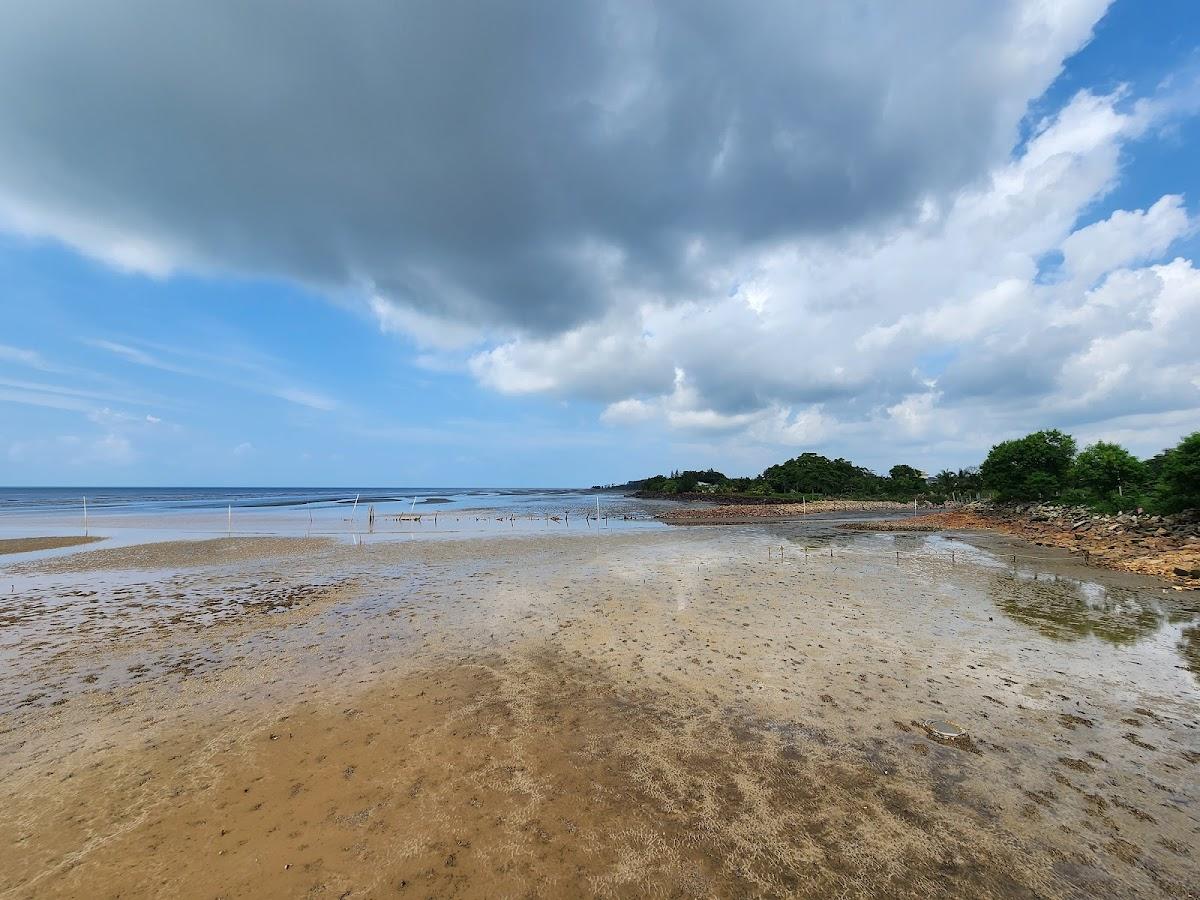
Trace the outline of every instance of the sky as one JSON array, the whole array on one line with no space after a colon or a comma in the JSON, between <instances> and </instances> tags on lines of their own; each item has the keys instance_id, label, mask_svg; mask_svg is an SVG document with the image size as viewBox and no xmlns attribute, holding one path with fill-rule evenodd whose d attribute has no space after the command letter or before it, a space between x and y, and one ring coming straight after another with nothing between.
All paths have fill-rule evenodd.
<instances>
[{"instance_id":1,"label":"sky","mask_svg":"<svg viewBox=\"0 0 1200 900\"><path fill-rule=\"evenodd\" d=\"M1151 455L1200 427L1200 19L1192 0L985 0L841 3L602 0L476 4L311 0L110 0L11 0L0 7L0 485L314 485L573 486L617 482L683 467L748 474L807 450L847 458L880 471L902 462L929 472L979 463L993 443L1049 426Z\"/></svg>"}]
</instances>

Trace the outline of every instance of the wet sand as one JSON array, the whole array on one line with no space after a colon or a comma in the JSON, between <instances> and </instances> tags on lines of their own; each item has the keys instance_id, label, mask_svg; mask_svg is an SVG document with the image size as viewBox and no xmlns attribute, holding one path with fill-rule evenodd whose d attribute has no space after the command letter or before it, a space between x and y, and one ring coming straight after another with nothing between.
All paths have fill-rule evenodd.
<instances>
[{"instance_id":1,"label":"wet sand","mask_svg":"<svg viewBox=\"0 0 1200 900\"><path fill-rule=\"evenodd\" d=\"M1142 516L1143 529L1128 528L1122 523L1106 519L1097 525L1086 516L1072 523L1073 514L1049 519L1034 519L1025 513L1003 510L952 509L908 517L894 521L882 520L847 523L841 527L866 531L914 531L956 533L975 531L1008 534L1040 546L1057 548L1084 555L1090 564L1157 577L1180 589L1200 590L1200 532L1195 525L1181 527L1174 536L1155 525L1162 517Z\"/></svg>"},{"instance_id":2,"label":"wet sand","mask_svg":"<svg viewBox=\"0 0 1200 900\"><path fill-rule=\"evenodd\" d=\"M1006 566L1000 553L931 535L827 534L775 526L633 534L340 544L326 541L295 554L216 554L190 568L61 567L68 557L3 570L16 594L0 597L0 890L4 896L882 896L1194 896L1200 880L1200 708L1193 599L1131 575ZM943 742L922 726L934 718L962 725L967 737Z\"/></svg>"},{"instance_id":3,"label":"wet sand","mask_svg":"<svg viewBox=\"0 0 1200 900\"><path fill-rule=\"evenodd\" d=\"M170 540L101 549L28 563L16 569L20 572L58 573L82 573L109 570L145 569L160 570L228 565L233 563L277 557L304 557L330 544L330 540L319 538L250 537L226 537L189 540ZM63 547L71 544L46 545ZM29 550L46 548L31 546Z\"/></svg>"},{"instance_id":4,"label":"wet sand","mask_svg":"<svg viewBox=\"0 0 1200 900\"><path fill-rule=\"evenodd\" d=\"M45 550L66 548L78 546L102 540L100 537L78 536L69 537L57 536L0 539L0 555L27 553Z\"/></svg>"}]
</instances>

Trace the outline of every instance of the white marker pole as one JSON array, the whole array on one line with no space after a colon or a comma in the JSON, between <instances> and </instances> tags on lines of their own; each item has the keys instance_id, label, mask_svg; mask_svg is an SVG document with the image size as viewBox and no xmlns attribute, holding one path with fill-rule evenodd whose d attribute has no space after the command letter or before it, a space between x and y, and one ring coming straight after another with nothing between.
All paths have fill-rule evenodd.
<instances>
[{"instance_id":1,"label":"white marker pole","mask_svg":"<svg viewBox=\"0 0 1200 900\"><path fill-rule=\"evenodd\" d=\"M87 536L88 532L88 520L87 501L86 496L83 499L83 524L84 536Z\"/></svg>"},{"instance_id":2,"label":"white marker pole","mask_svg":"<svg viewBox=\"0 0 1200 900\"><path fill-rule=\"evenodd\" d=\"M231 533L231 528L232 508L230 503L227 508L227 534Z\"/></svg>"}]
</instances>

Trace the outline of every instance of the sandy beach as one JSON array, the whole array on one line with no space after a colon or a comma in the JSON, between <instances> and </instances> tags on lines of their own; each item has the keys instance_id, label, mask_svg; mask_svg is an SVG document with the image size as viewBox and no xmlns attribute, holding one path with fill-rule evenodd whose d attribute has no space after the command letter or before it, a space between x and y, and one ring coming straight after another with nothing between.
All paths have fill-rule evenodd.
<instances>
[{"instance_id":1,"label":"sandy beach","mask_svg":"<svg viewBox=\"0 0 1200 900\"><path fill-rule=\"evenodd\" d=\"M93 550L5 564L0 609L0 896L13 897L733 896L1194 896L1199 879L1200 738L1196 608L1148 578L1087 569L1069 559L1012 567L992 537L970 544L936 535L839 533L827 523L743 527L411 540L212 539Z\"/></svg>"}]
</instances>

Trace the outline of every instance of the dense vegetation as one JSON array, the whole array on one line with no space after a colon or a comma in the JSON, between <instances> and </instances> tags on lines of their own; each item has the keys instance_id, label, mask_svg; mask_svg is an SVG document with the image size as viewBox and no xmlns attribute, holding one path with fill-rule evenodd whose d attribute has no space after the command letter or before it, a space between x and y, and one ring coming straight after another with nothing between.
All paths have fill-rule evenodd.
<instances>
[{"instance_id":1,"label":"dense vegetation","mask_svg":"<svg viewBox=\"0 0 1200 900\"><path fill-rule=\"evenodd\" d=\"M1166 451L1148 462L1148 468L1156 471L1155 486L1156 496L1155 501L1164 511L1173 512L1185 509L1200 509L1200 431L1185 438L1176 447Z\"/></svg>"},{"instance_id":2,"label":"dense vegetation","mask_svg":"<svg viewBox=\"0 0 1200 900\"><path fill-rule=\"evenodd\" d=\"M1000 500L1043 500L1058 497L1068 484L1076 447L1073 438L1057 430L1035 432L1022 438L1001 442L993 447L979 470L985 486Z\"/></svg>"},{"instance_id":3,"label":"dense vegetation","mask_svg":"<svg viewBox=\"0 0 1200 900\"><path fill-rule=\"evenodd\" d=\"M995 445L980 469L984 487L1000 501L1057 501L1088 506L1106 512L1138 508L1165 513L1200 507L1200 431L1184 438L1177 446L1143 462L1117 444L1099 441L1077 453L1071 436L1049 429Z\"/></svg>"},{"instance_id":4,"label":"dense vegetation","mask_svg":"<svg viewBox=\"0 0 1200 900\"><path fill-rule=\"evenodd\" d=\"M919 496L942 497L974 495L983 487L975 470L945 471L930 479L921 471L909 465L894 465L886 477L841 458L833 459L811 452L770 467L757 477L730 478L712 469L678 471L649 478L640 484L642 490L658 494L706 494L799 499L825 497L910 500Z\"/></svg>"},{"instance_id":5,"label":"dense vegetation","mask_svg":"<svg viewBox=\"0 0 1200 900\"><path fill-rule=\"evenodd\" d=\"M1200 507L1200 431L1185 438L1177 445L1144 462L1117 444L1099 441L1078 452L1072 436L1052 428L996 444L978 469L943 470L932 477L909 465L894 465L885 477L842 458L831 459L811 452L772 466L755 477L731 478L715 470L689 470L651 477L640 484L642 490L660 495L701 494L788 499L825 497L908 500L919 498L935 500L988 496L1003 502L1049 501L1080 505L1107 512L1140 508L1164 513Z\"/></svg>"}]
</instances>

